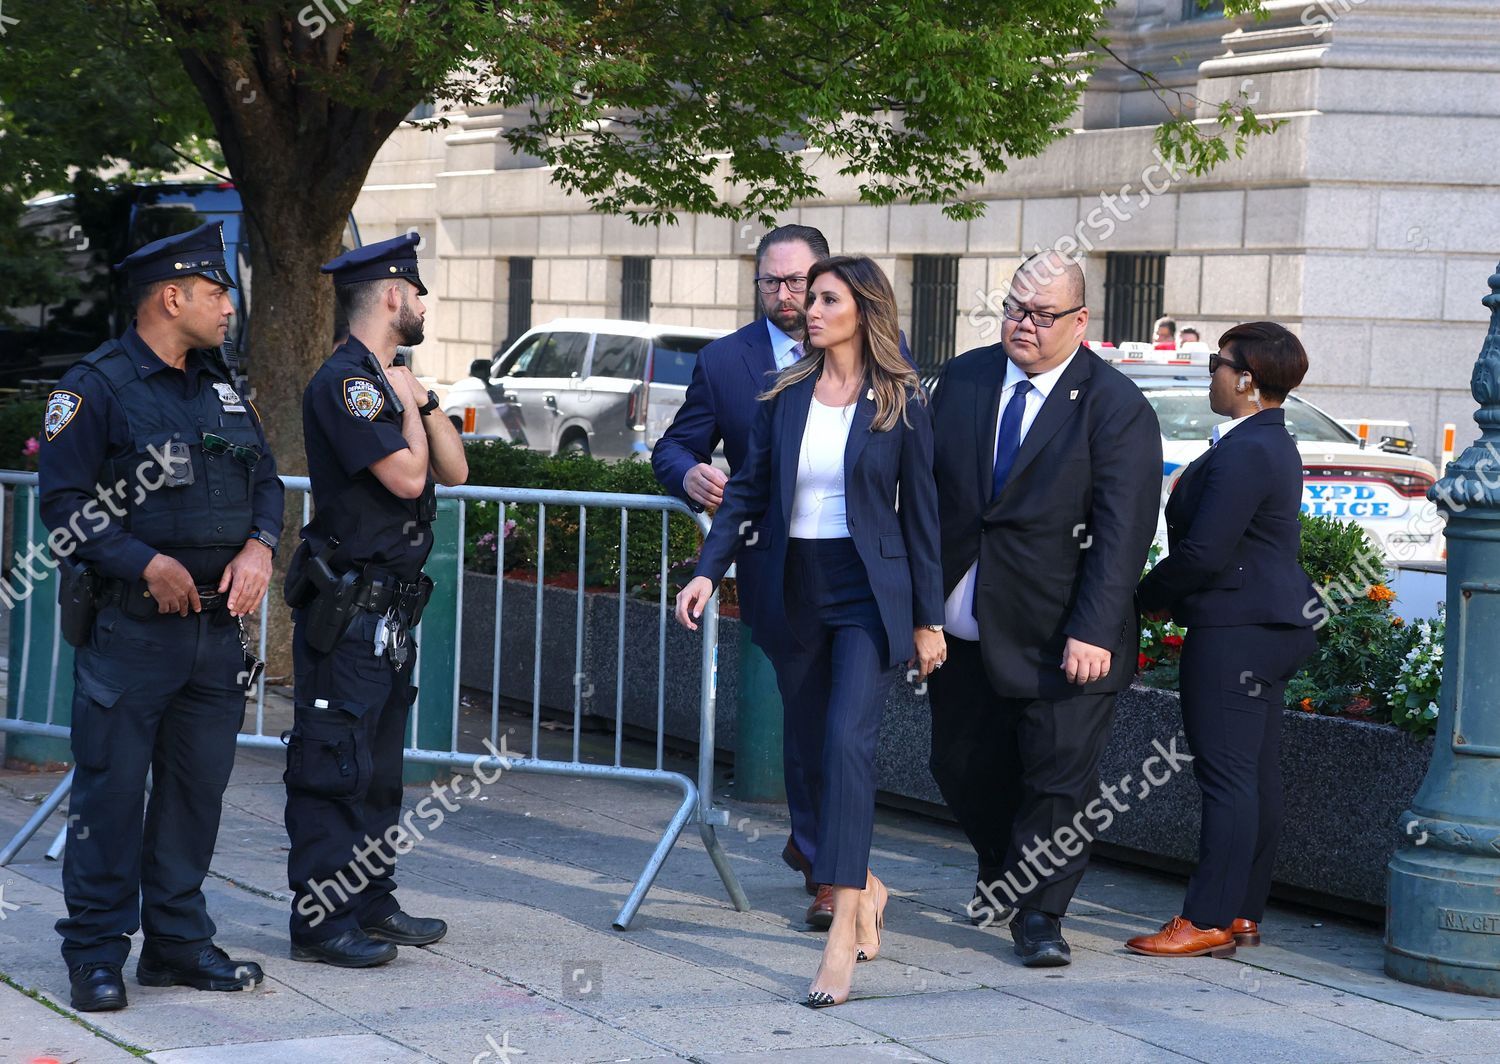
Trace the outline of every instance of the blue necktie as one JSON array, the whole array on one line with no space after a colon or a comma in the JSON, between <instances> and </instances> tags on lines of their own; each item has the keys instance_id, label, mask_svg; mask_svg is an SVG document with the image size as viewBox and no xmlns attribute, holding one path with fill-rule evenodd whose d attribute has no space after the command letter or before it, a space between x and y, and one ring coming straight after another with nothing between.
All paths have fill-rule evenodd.
<instances>
[{"instance_id":1,"label":"blue necktie","mask_svg":"<svg viewBox=\"0 0 1500 1064\"><path fill-rule=\"evenodd\" d=\"M1000 421L993 469L992 500L1000 494L1014 465L1021 443L1021 430L1027 395L1034 387L1029 380L1022 380L1015 385L1012 397L1006 406Z\"/></svg>"},{"instance_id":2,"label":"blue necktie","mask_svg":"<svg viewBox=\"0 0 1500 1064\"><path fill-rule=\"evenodd\" d=\"M1023 380L1016 384L1011 398L1004 409L1000 422L993 471L991 500L998 496L1003 488L1014 464L1019 450L1022 423L1025 410L1026 396L1034 387L1029 380ZM977 622L978 575L976 570L975 587L971 611Z\"/></svg>"}]
</instances>

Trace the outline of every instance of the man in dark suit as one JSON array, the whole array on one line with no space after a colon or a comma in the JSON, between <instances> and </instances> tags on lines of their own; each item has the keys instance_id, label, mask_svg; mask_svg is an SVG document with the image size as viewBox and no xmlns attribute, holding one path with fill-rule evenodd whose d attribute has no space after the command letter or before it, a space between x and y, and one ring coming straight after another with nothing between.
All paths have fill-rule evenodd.
<instances>
[{"instance_id":1,"label":"man in dark suit","mask_svg":"<svg viewBox=\"0 0 1500 1064\"><path fill-rule=\"evenodd\" d=\"M758 396L768 388L777 372L793 364L804 352L807 272L830 252L824 235L814 227L786 224L765 234L757 249L756 285L764 317L701 349L683 403L670 427L653 446L652 468L661 486L697 510L719 507L728 477L709 462L720 440L732 474L744 463ZM792 830L782 854L787 864L803 874L808 893L818 893L810 871L816 836L816 817L793 729L785 729L783 745L785 783ZM740 550L735 559L741 621L755 629L764 551ZM832 918L831 900L819 896L808 911L808 923L825 930ZM742 653L761 653L746 639L741 645Z\"/></svg>"},{"instance_id":2,"label":"man in dark suit","mask_svg":"<svg viewBox=\"0 0 1500 1064\"><path fill-rule=\"evenodd\" d=\"M1003 312L1002 343L967 352L950 362L934 396L935 470L939 493L949 663L929 680L933 719L931 771L979 857L979 882L970 915L984 924L1016 909L1010 925L1018 954L1029 967L1068 964L1071 956L1059 925L1089 857L1085 807L1097 801L1098 769L1118 691L1130 684L1136 668L1139 629L1132 596L1157 524L1162 458L1160 430L1153 412L1137 386L1083 345L1088 319L1082 270L1054 252L1030 258L1016 273Z\"/></svg>"}]
</instances>

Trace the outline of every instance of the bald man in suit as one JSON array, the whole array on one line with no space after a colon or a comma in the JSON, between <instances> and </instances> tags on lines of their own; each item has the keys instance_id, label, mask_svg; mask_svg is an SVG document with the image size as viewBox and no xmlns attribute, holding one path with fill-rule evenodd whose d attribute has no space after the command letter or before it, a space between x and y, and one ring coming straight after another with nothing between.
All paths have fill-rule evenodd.
<instances>
[{"instance_id":1,"label":"bald man in suit","mask_svg":"<svg viewBox=\"0 0 1500 1064\"><path fill-rule=\"evenodd\" d=\"M970 916L984 924L1008 915L1016 950L1027 966L1049 967L1071 962L1060 923L1085 868L1098 816L1098 771L1118 692L1134 678L1139 627L1133 597L1157 523L1162 457L1159 424L1139 388L1083 344L1088 318L1083 274L1077 265L1050 251L1028 260L1016 274L1003 310L1002 342L965 353L949 363L934 396L935 449L949 660L929 681L933 725L930 770L976 850L980 872Z\"/></svg>"}]
</instances>

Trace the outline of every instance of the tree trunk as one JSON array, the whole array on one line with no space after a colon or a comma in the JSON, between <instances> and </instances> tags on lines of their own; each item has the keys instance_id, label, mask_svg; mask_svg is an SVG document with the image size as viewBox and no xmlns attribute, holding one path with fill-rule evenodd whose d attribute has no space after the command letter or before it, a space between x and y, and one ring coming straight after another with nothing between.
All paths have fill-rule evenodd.
<instances>
[{"instance_id":1,"label":"tree trunk","mask_svg":"<svg viewBox=\"0 0 1500 1064\"><path fill-rule=\"evenodd\" d=\"M260 207L251 230L252 304L245 356L252 399L262 418L280 471L285 475L307 475L302 423L302 394L310 378L332 349L333 286L317 267L337 254L345 216L331 203L322 213L337 220L335 225L321 220L318 233L296 199L272 197L269 207ZM291 676L291 620L281 594L286 566L298 542L303 510L303 494L288 491L283 530L283 547L278 553L271 589L267 641L267 678L281 681Z\"/></svg>"},{"instance_id":2,"label":"tree trunk","mask_svg":"<svg viewBox=\"0 0 1500 1064\"><path fill-rule=\"evenodd\" d=\"M264 27L241 24L235 17L209 7L162 4L162 15L181 33L180 57L216 128L222 150L243 203L250 247L251 294L246 349L242 354L254 402L264 422L270 446L282 474L306 475L300 397L313 373L332 351L333 283L318 268L338 253L344 226L377 151L421 97L421 88L397 86L377 55L365 50L360 73L385 107L352 107L308 86L290 56L335 68L345 61L344 35L338 27L315 39L285 37L276 23ZM281 595L285 566L298 542L303 499L290 493L269 614L267 675L290 676L290 618ZM374 41L358 42L368 50Z\"/></svg>"}]
</instances>

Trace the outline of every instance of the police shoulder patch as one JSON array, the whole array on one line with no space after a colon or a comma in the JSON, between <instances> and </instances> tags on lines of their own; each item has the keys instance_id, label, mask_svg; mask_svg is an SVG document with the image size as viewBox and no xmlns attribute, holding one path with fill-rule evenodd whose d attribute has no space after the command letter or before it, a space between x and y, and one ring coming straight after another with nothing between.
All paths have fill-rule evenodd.
<instances>
[{"instance_id":1,"label":"police shoulder patch","mask_svg":"<svg viewBox=\"0 0 1500 1064\"><path fill-rule=\"evenodd\" d=\"M380 389L370 380L363 378L350 378L343 381L344 400L347 410L355 416L368 420L374 419L384 406L384 396Z\"/></svg>"},{"instance_id":2,"label":"police shoulder patch","mask_svg":"<svg viewBox=\"0 0 1500 1064\"><path fill-rule=\"evenodd\" d=\"M44 429L47 440L51 441L73 420L82 402L82 397L70 391L62 390L55 390L48 397L44 418Z\"/></svg>"}]
</instances>

